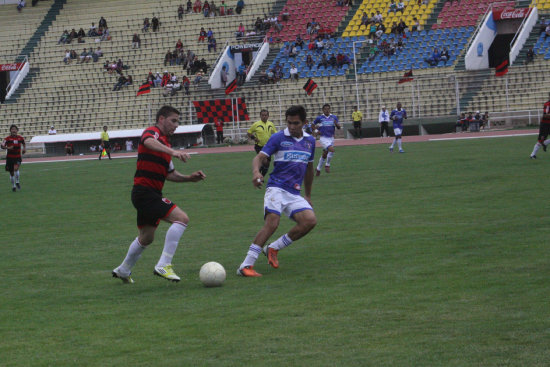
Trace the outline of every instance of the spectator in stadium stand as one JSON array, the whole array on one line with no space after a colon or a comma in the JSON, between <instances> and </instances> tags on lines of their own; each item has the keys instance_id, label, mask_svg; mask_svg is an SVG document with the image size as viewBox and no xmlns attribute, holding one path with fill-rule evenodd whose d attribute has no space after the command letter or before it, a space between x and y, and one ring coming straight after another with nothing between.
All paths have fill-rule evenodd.
<instances>
[{"instance_id":1,"label":"spectator in stadium stand","mask_svg":"<svg viewBox=\"0 0 550 367\"><path fill-rule=\"evenodd\" d=\"M213 36L214 35L212 30L210 27L207 32L207 39L213 37Z\"/></svg>"},{"instance_id":2,"label":"spectator in stadium stand","mask_svg":"<svg viewBox=\"0 0 550 367\"><path fill-rule=\"evenodd\" d=\"M405 5L402 0L400 0L398 4L397 3L397 8L396 13L399 12L403 13L405 9Z\"/></svg>"},{"instance_id":3,"label":"spectator in stadium stand","mask_svg":"<svg viewBox=\"0 0 550 367\"><path fill-rule=\"evenodd\" d=\"M398 24L398 34L400 35L404 35L405 31L407 28L407 26L405 22L404 22L402 18Z\"/></svg>"},{"instance_id":4,"label":"spectator in stadium stand","mask_svg":"<svg viewBox=\"0 0 550 367\"><path fill-rule=\"evenodd\" d=\"M299 33L296 37L295 42L295 46L300 47L300 49L303 49L304 47L303 39L301 37Z\"/></svg>"},{"instance_id":5,"label":"spectator in stadium stand","mask_svg":"<svg viewBox=\"0 0 550 367\"><path fill-rule=\"evenodd\" d=\"M78 55L75 50L71 50L70 52L70 56L71 60L75 60L78 59Z\"/></svg>"},{"instance_id":6,"label":"spectator in stadium stand","mask_svg":"<svg viewBox=\"0 0 550 367\"><path fill-rule=\"evenodd\" d=\"M183 5L180 5L178 8L177 12L178 14L178 19L183 19L184 9Z\"/></svg>"},{"instance_id":7,"label":"spectator in stadium stand","mask_svg":"<svg viewBox=\"0 0 550 367\"><path fill-rule=\"evenodd\" d=\"M371 23L369 29L369 38L373 40L376 38L377 27L376 23ZM394 23L395 25L395 22Z\"/></svg>"},{"instance_id":8,"label":"spectator in stadium stand","mask_svg":"<svg viewBox=\"0 0 550 367\"><path fill-rule=\"evenodd\" d=\"M58 41L58 44L62 43L64 44L68 43L69 34L67 30L64 30L61 36Z\"/></svg>"},{"instance_id":9,"label":"spectator in stadium stand","mask_svg":"<svg viewBox=\"0 0 550 367\"><path fill-rule=\"evenodd\" d=\"M189 89L190 85L190 81L188 77L187 76L183 76L182 83L182 85L186 95L189 95L190 93Z\"/></svg>"},{"instance_id":10,"label":"spectator in stadium stand","mask_svg":"<svg viewBox=\"0 0 550 367\"><path fill-rule=\"evenodd\" d=\"M193 5L191 0L188 0L186 4L186 13L190 13L192 10Z\"/></svg>"},{"instance_id":11,"label":"spectator in stadium stand","mask_svg":"<svg viewBox=\"0 0 550 367\"><path fill-rule=\"evenodd\" d=\"M101 37L101 41L106 41L111 40L110 32L108 27L105 27L103 33Z\"/></svg>"},{"instance_id":12,"label":"spectator in stadium stand","mask_svg":"<svg viewBox=\"0 0 550 367\"><path fill-rule=\"evenodd\" d=\"M545 40L549 35L550 37L550 24L548 24L545 29Z\"/></svg>"},{"instance_id":13,"label":"spectator in stadium stand","mask_svg":"<svg viewBox=\"0 0 550 367\"><path fill-rule=\"evenodd\" d=\"M140 48L141 42L141 40L138 34L136 33L134 33L132 40L132 48Z\"/></svg>"},{"instance_id":14,"label":"spectator in stadium stand","mask_svg":"<svg viewBox=\"0 0 550 367\"><path fill-rule=\"evenodd\" d=\"M366 25L370 24L370 18L369 18L367 13L365 12L363 12L363 15L361 17L361 25L364 26L368 26Z\"/></svg>"},{"instance_id":15,"label":"spectator in stadium stand","mask_svg":"<svg viewBox=\"0 0 550 367\"><path fill-rule=\"evenodd\" d=\"M21 12L21 11L26 5L26 4L25 0L19 0L17 7L17 11L20 12Z\"/></svg>"},{"instance_id":16,"label":"spectator in stadium stand","mask_svg":"<svg viewBox=\"0 0 550 367\"><path fill-rule=\"evenodd\" d=\"M238 39L244 37L246 31L244 26L241 22L236 33L236 38Z\"/></svg>"},{"instance_id":17,"label":"spectator in stadium stand","mask_svg":"<svg viewBox=\"0 0 550 367\"><path fill-rule=\"evenodd\" d=\"M228 78L227 73L226 66L223 66L221 71L220 74L221 84L222 82L223 87L225 87L227 83Z\"/></svg>"},{"instance_id":18,"label":"spectator in stadium stand","mask_svg":"<svg viewBox=\"0 0 550 367\"><path fill-rule=\"evenodd\" d=\"M424 61L432 66L436 66L441 59L441 55L436 47L434 49L431 56Z\"/></svg>"},{"instance_id":19,"label":"spectator in stadium stand","mask_svg":"<svg viewBox=\"0 0 550 367\"><path fill-rule=\"evenodd\" d=\"M150 23L149 18L145 17L147 18L144 18L142 31L144 32L148 32L148 31L150 27Z\"/></svg>"},{"instance_id":20,"label":"spectator in stadium stand","mask_svg":"<svg viewBox=\"0 0 550 367\"><path fill-rule=\"evenodd\" d=\"M97 36L97 28L93 22L92 23L89 29L88 34L89 37L93 37Z\"/></svg>"},{"instance_id":21,"label":"spectator in stadium stand","mask_svg":"<svg viewBox=\"0 0 550 367\"><path fill-rule=\"evenodd\" d=\"M201 27L199 34L198 42L204 42L206 40L207 34L204 28L205 27Z\"/></svg>"},{"instance_id":22,"label":"spectator in stadium stand","mask_svg":"<svg viewBox=\"0 0 550 367\"><path fill-rule=\"evenodd\" d=\"M93 62L97 62L99 59L99 58L103 56L103 52L101 48L101 47L97 46L99 47L93 52L92 56Z\"/></svg>"},{"instance_id":23,"label":"spectator in stadium stand","mask_svg":"<svg viewBox=\"0 0 550 367\"><path fill-rule=\"evenodd\" d=\"M487 112L483 114L481 121L480 129L485 129L485 126L488 126L489 114L488 112Z\"/></svg>"},{"instance_id":24,"label":"spectator in stadium stand","mask_svg":"<svg viewBox=\"0 0 550 367\"><path fill-rule=\"evenodd\" d=\"M338 65L338 61L337 56L336 56L333 54L332 53L328 59L328 62L330 66L334 68L335 67ZM339 54L337 55L341 56L341 54Z\"/></svg>"},{"instance_id":25,"label":"spectator in stadium stand","mask_svg":"<svg viewBox=\"0 0 550 367\"><path fill-rule=\"evenodd\" d=\"M193 7L193 11L196 13L200 13L202 10L202 4L201 0L196 0Z\"/></svg>"},{"instance_id":26,"label":"spectator in stadium stand","mask_svg":"<svg viewBox=\"0 0 550 367\"><path fill-rule=\"evenodd\" d=\"M208 39L208 52L212 52L211 51L213 48L214 52L217 52L217 45L216 40L213 36Z\"/></svg>"},{"instance_id":27,"label":"spectator in stadium stand","mask_svg":"<svg viewBox=\"0 0 550 367\"><path fill-rule=\"evenodd\" d=\"M247 66L243 63L241 63L237 70L237 83L238 85L242 85L245 83L247 74Z\"/></svg>"},{"instance_id":28,"label":"spectator in stadium stand","mask_svg":"<svg viewBox=\"0 0 550 367\"><path fill-rule=\"evenodd\" d=\"M164 60L164 66L170 65L171 63L172 58L172 54L170 50L169 49L165 55Z\"/></svg>"},{"instance_id":29,"label":"spectator in stadium stand","mask_svg":"<svg viewBox=\"0 0 550 367\"><path fill-rule=\"evenodd\" d=\"M202 8L203 14L206 17L208 17L210 12L210 6L208 2L208 0L206 0L204 3Z\"/></svg>"},{"instance_id":30,"label":"spectator in stadium stand","mask_svg":"<svg viewBox=\"0 0 550 367\"><path fill-rule=\"evenodd\" d=\"M121 74L118 79L117 83L114 86L113 91L116 91L120 90L123 85L127 82L127 78L122 74Z\"/></svg>"},{"instance_id":31,"label":"spectator in stadium stand","mask_svg":"<svg viewBox=\"0 0 550 367\"><path fill-rule=\"evenodd\" d=\"M154 87L158 87L161 86L162 80L162 78L159 72L158 71L155 75L154 80Z\"/></svg>"},{"instance_id":32,"label":"spectator in stadium stand","mask_svg":"<svg viewBox=\"0 0 550 367\"><path fill-rule=\"evenodd\" d=\"M51 125L49 131L48 130L48 135L56 135L57 133L56 129L55 129L54 125Z\"/></svg>"},{"instance_id":33,"label":"spectator in stadium stand","mask_svg":"<svg viewBox=\"0 0 550 367\"><path fill-rule=\"evenodd\" d=\"M128 75L127 79L124 85L125 86L129 86L133 84L133 79L131 75Z\"/></svg>"},{"instance_id":34,"label":"spectator in stadium stand","mask_svg":"<svg viewBox=\"0 0 550 367\"><path fill-rule=\"evenodd\" d=\"M395 0L391 0L391 2L388 9L388 13L392 12L396 13L397 9L397 4L396 6Z\"/></svg>"},{"instance_id":35,"label":"spectator in stadium stand","mask_svg":"<svg viewBox=\"0 0 550 367\"><path fill-rule=\"evenodd\" d=\"M164 97L173 96L174 96L176 92L171 81L169 81L164 87L164 89L162 93Z\"/></svg>"},{"instance_id":36,"label":"spectator in stadium stand","mask_svg":"<svg viewBox=\"0 0 550 367\"><path fill-rule=\"evenodd\" d=\"M263 24L264 24L260 17L257 17L257 18L254 24L254 28L257 33L263 32L264 30Z\"/></svg>"},{"instance_id":37,"label":"spectator in stadium stand","mask_svg":"<svg viewBox=\"0 0 550 367\"><path fill-rule=\"evenodd\" d=\"M155 16L154 15L151 21L152 26L152 30L155 32L159 31L158 30L160 25L160 23L159 19Z\"/></svg>"},{"instance_id":38,"label":"spectator in stadium stand","mask_svg":"<svg viewBox=\"0 0 550 367\"><path fill-rule=\"evenodd\" d=\"M242 10L245 6L245 4L244 0L238 0L236 5L236 9L235 10L238 15L240 15L242 11Z\"/></svg>"},{"instance_id":39,"label":"spectator in stadium stand","mask_svg":"<svg viewBox=\"0 0 550 367\"><path fill-rule=\"evenodd\" d=\"M420 27L418 19L415 16L413 19L413 25L411 29L412 33L413 32L419 31L419 27Z\"/></svg>"},{"instance_id":40,"label":"spectator in stadium stand","mask_svg":"<svg viewBox=\"0 0 550 367\"><path fill-rule=\"evenodd\" d=\"M296 45L294 43L291 47L289 55L291 57L296 57L298 55L299 51Z\"/></svg>"},{"instance_id":41,"label":"spectator in stadium stand","mask_svg":"<svg viewBox=\"0 0 550 367\"><path fill-rule=\"evenodd\" d=\"M318 67L324 66L322 67L327 68L329 64L329 62L328 62L326 54L323 54L322 57L321 61L319 62Z\"/></svg>"},{"instance_id":42,"label":"spectator in stadium stand","mask_svg":"<svg viewBox=\"0 0 550 367\"><path fill-rule=\"evenodd\" d=\"M69 34L69 36L66 43L71 43L73 39L77 38L77 33L75 29L73 28Z\"/></svg>"},{"instance_id":43,"label":"spectator in stadium stand","mask_svg":"<svg viewBox=\"0 0 550 367\"><path fill-rule=\"evenodd\" d=\"M228 10L224 0L222 0L221 3L220 7L219 5L219 10L220 16L223 16L228 15Z\"/></svg>"},{"instance_id":44,"label":"spectator in stadium stand","mask_svg":"<svg viewBox=\"0 0 550 367\"><path fill-rule=\"evenodd\" d=\"M122 71L125 69L122 59L121 61L120 57L116 63L116 66L115 71L120 75L122 75Z\"/></svg>"},{"instance_id":45,"label":"spectator in stadium stand","mask_svg":"<svg viewBox=\"0 0 550 367\"><path fill-rule=\"evenodd\" d=\"M456 130L464 131L468 129L464 127L467 125L467 121L465 113L461 113L461 114L458 118L456 123L455 126L458 129Z\"/></svg>"},{"instance_id":46,"label":"spectator in stadium stand","mask_svg":"<svg viewBox=\"0 0 550 367\"><path fill-rule=\"evenodd\" d=\"M102 16L99 21L98 24L99 27L105 27L103 28L107 27L107 22L103 16Z\"/></svg>"},{"instance_id":47,"label":"spectator in stadium stand","mask_svg":"<svg viewBox=\"0 0 550 367\"><path fill-rule=\"evenodd\" d=\"M183 44L181 40L182 39L178 39L177 44L176 42L175 48L178 49L176 50L183 49Z\"/></svg>"},{"instance_id":48,"label":"spectator in stadium stand","mask_svg":"<svg viewBox=\"0 0 550 367\"><path fill-rule=\"evenodd\" d=\"M539 28L539 33L541 33L541 34L545 32L547 26L546 21L545 19L541 17L540 19Z\"/></svg>"},{"instance_id":49,"label":"spectator in stadium stand","mask_svg":"<svg viewBox=\"0 0 550 367\"><path fill-rule=\"evenodd\" d=\"M88 53L87 49L85 47L83 51L80 55L80 59L79 63L89 62L91 60L91 56Z\"/></svg>"},{"instance_id":50,"label":"spectator in stadium stand","mask_svg":"<svg viewBox=\"0 0 550 367\"><path fill-rule=\"evenodd\" d=\"M446 47L444 47L440 55L440 59L446 64L448 62L450 58L449 53Z\"/></svg>"},{"instance_id":51,"label":"spectator in stadium stand","mask_svg":"<svg viewBox=\"0 0 550 367\"><path fill-rule=\"evenodd\" d=\"M527 52L526 55L526 61L525 63L526 65L534 61L534 55L535 57L534 51L532 45Z\"/></svg>"},{"instance_id":52,"label":"spectator in stadium stand","mask_svg":"<svg viewBox=\"0 0 550 367\"><path fill-rule=\"evenodd\" d=\"M377 9L376 14L374 18L375 18L375 23L379 23L383 22L383 17L379 10L378 11Z\"/></svg>"},{"instance_id":53,"label":"spectator in stadium stand","mask_svg":"<svg viewBox=\"0 0 550 367\"><path fill-rule=\"evenodd\" d=\"M313 59L311 55L307 55L306 62L306 66L311 69L314 65L314 63Z\"/></svg>"},{"instance_id":54,"label":"spectator in stadium stand","mask_svg":"<svg viewBox=\"0 0 550 367\"><path fill-rule=\"evenodd\" d=\"M69 50L67 48L65 51L65 58L64 56L63 61L66 65L67 64L71 63L72 59L71 61L71 55Z\"/></svg>"},{"instance_id":55,"label":"spectator in stadium stand","mask_svg":"<svg viewBox=\"0 0 550 367\"><path fill-rule=\"evenodd\" d=\"M293 80L298 81L299 77L298 73L298 69L296 68L295 64L291 64L290 73L290 79Z\"/></svg>"},{"instance_id":56,"label":"spectator in stadium stand","mask_svg":"<svg viewBox=\"0 0 550 367\"><path fill-rule=\"evenodd\" d=\"M70 156L74 155L74 145L70 142L66 142L65 146L65 150L66 156Z\"/></svg>"},{"instance_id":57,"label":"spectator in stadium stand","mask_svg":"<svg viewBox=\"0 0 550 367\"><path fill-rule=\"evenodd\" d=\"M197 73L196 72L195 78L193 82L195 86L198 86L200 83L204 74L204 73L201 68Z\"/></svg>"},{"instance_id":58,"label":"spectator in stadium stand","mask_svg":"<svg viewBox=\"0 0 550 367\"><path fill-rule=\"evenodd\" d=\"M77 33L77 37L79 41L79 43L82 43L81 40L83 37L86 37L86 34L83 28L80 28L78 32Z\"/></svg>"},{"instance_id":59,"label":"spectator in stadium stand","mask_svg":"<svg viewBox=\"0 0 550 367\"><path fill-rule=\"evenodd\" d=\"M170 75L166 69L163 74L161 83L161 87L164 87L170 80Z\"/></svg>"},{"instance_id":60,"label":"spectator in stadium stand","mask_svg":"<svg viewBox=\"0 0 550 367\"><path fill-rule=\"evenodd\" d=\"M267 79L267 83L275 84L275 74L273 70L274 69L268 69L267 73L266 74Z\"/></svg>"}]
</instances>

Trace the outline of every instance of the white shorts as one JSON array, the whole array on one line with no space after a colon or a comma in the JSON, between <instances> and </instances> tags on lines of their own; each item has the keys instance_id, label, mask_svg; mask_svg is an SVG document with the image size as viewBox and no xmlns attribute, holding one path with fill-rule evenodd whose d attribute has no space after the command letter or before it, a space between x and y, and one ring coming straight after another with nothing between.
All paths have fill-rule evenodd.
<instances>
[{"instance_id":1,"label":"white shorts","mask_svg":"<svg viewBox=\"0 0 550 367\"><path fill-rule=\"evenodd\" d=\"M264 217L267 212L274 213L279 215L283 214L291 218L292 218L295 213L306 210L313 210L311 206L302 196L290 193L287 191L277 187L268 187L264 196Z\"/></svg>"},{"instance_id":2,"label":"white shorts","mask_svg":"<svg viewBox=\"0 0 550 367\"><path fill-rule=\"evenodd\" d=\"M329 137L321 136L319 140L323 148L323 150L327 150L330 146L332 146L334 142L334 138L333 137Z\"/></svg>"},{"instance_id":3,"label":"white shorts","mask_svg":"<svg viewBox=\"0 0 550 367\"><path fill-rule=\"evenodd\" d=\"M393 131L394 129L394 133L397 137L398 136L402 135L402 129L398 128L394 128Z\"/></svg>"}]
</instances>

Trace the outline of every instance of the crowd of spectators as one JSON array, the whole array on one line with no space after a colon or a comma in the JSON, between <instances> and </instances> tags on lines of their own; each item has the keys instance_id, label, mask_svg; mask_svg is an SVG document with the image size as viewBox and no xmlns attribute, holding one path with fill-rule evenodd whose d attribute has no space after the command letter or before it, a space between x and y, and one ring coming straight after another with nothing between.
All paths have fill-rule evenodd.
<instances>
[{"instance_id":1,"label":"crowd of spectators","mask_svg":"<svg viewBox=\"0 0 550 367\"><path fill-rule=\"evenodd\" d=\"M438 48L434 48L432 54L427 58L424 61L432 66L437 66L440 61L442 61L446 66L446 64L450 57L449 53L446 47L444 47L440 52Z\"/></svg>"},{"instance_id":2,"label":"crowd of spectators","mask_svg":"<svg viewBox=\"0 0 550 367\"><path fill-rule=\"evenodd\" d=\"M236 14L240 14L245 6L244 0L238 0L234 9L226 5L224 0L218 5L215 4L214 0L210 1L206 0L204 2L200 0L195 0L195 2L188 0L185 9L183 5L178 6L178 18L183 19L183 14L192 12L197 13L202 13L206 17L223 16Z\"/></svg>"},{"instance_id":3,"label":"crowd of spectators","mask_svg":"<svg viewBox=\"0 0 550 367\"><path fill-rule=\"evenodd\" d=\"M85 37L93 38L95 40L104 41L111 40L110 32L106 21L104 17L101 17L97 28L93 22L87 33L82 27L77 31L73 27L70 32L68 30L64 30L61 35L58 41L58 44L70 44L76 39L78 43L85 43Z\"/></svg>"},{"instance_id":4,"label":"crowd of spectators","mask_svg":"<svg viewBox=\"0 0 550 367\"><path fill-rule=\"evenodd\" d=\"M91 61L96 62L103 56L103 51L99 45L95 51L90 48L88 49L84 48L84 49L79 56L74 49L69 51L67 48L65 51L63 62L66 64L70 64L73 60L77 60L76 63L86 63Z\"/></svg>"},{"instance_id":5,"label":"crowd of spectators","mask_svg":"<svg viewBox=\"0 0 550 367\"><path fill-rule=\"evenodd\" d=\"M468 131L471 125L475 123L476 125L476 130L480 129L484 129L487 125L489 120L489 113L481 114L479 110L475 112L469 112L463 113L459 116L455 125L457 131L464 132Z\"/></svg>"}]
</instances>

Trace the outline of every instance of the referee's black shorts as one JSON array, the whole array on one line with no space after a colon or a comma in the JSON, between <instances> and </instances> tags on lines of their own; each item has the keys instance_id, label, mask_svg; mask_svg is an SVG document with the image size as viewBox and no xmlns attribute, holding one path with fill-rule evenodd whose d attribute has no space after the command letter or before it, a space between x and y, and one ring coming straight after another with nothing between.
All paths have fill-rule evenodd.
<instances>
[{"instance_id":1,"label":"referee's black shorts","mask_svg":"<svg viewBox=\"0 0 550 367\"><path fill-rule=\"evenodd\" d=\"M171 211L175 209L176 205L166 198L162 198L162 193L152 189L141 186L134 186L132 190L131 198L134 206L137 210L137 225L139 229L147 225L156 227L161 222L159 221L169 215Z\"/></svg>"}]
</instances>

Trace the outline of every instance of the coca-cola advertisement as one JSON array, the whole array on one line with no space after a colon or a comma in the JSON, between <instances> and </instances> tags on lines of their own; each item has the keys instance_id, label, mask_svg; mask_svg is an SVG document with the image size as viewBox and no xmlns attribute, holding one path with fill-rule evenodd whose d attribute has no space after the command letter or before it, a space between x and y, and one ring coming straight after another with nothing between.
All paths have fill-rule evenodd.
<instances>
[{"instance_id":1,"label":"coca-cola advertisement","mask_svg":"<svg viewBox=\"0 0 550 367\"><path fill-rule=\"evenodd\" d=\"M500 20L521 19L526 17L531 13L531 8L505 8L501 9L493 10L493 18L495 21Z\"/></svg>"},{"instance_id":2,"label":"coca-cola advertisement","mask_svg":"<svg viewBox=\"0 0 550 367\"><path fill-rule=\"evenodd\" d=\"M11 64L0 64L0 71L14 71L18 70L22 67L22 63L13 63Z\"/></svg>"}]
</instances>

